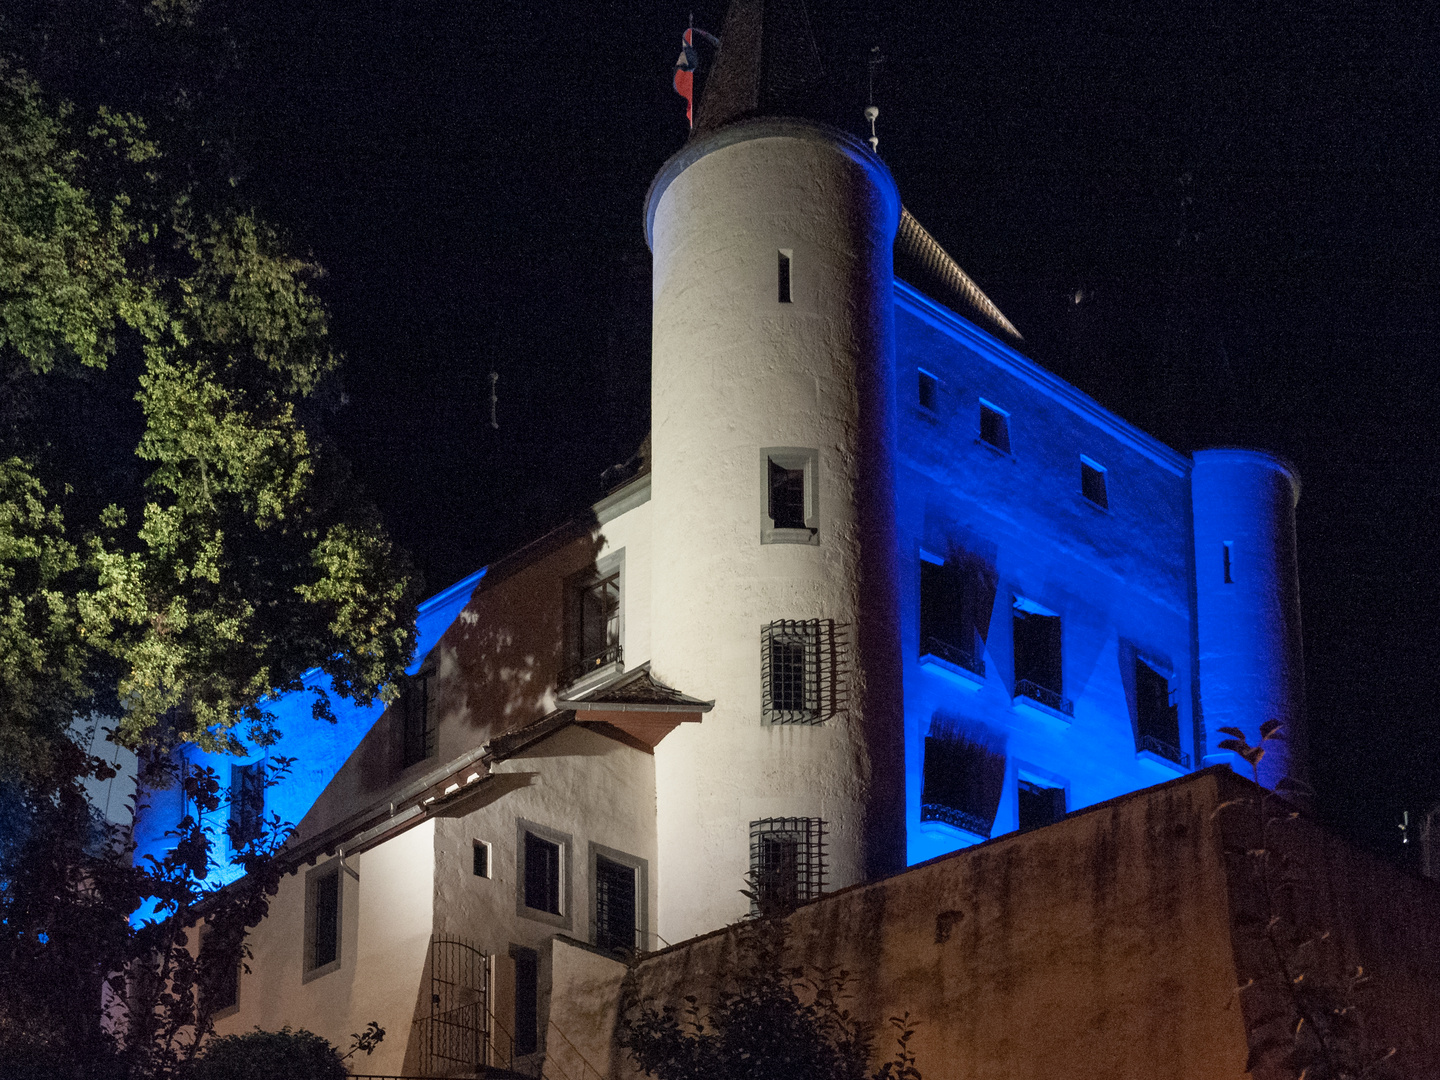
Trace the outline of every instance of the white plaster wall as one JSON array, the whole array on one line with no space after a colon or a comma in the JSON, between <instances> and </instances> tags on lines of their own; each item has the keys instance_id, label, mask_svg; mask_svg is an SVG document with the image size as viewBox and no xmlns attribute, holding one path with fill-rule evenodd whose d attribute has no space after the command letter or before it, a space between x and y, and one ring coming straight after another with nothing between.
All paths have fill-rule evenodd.
<instances>
[{"instance_id":1,"label":"white plaster wall","mask_svg":"<svg viewBox=\"0 0 1440 1080\"><path fill-rule=\"evenodd\" d=\"M656 675L685 692L717 701L701 724L683 726L656 749L660 847L660 932L672 941L711 929L744 915L750 821L768 817L822 817L829 822L830 886L839 887L898 868L902 859L900 695L893 587L893 284L891 254L899 203L887 173L864 151L796 124L762 122L722 131L714 148L689 164L652 200L654 271L652 400L654 572L652 656ZM824 726L761 726L761 629L775 619L833 619L848 632L848 707ZM761 447L810 447L819 451L819 545L761 544ZM793 252L793 304L777 303L777 251Z\"/></svg>"},{"instance_id":2,"label":"white plaster wall","mask_svg":"<svg viewBox=\"0 0 1440 1080\"><path fill-rule=\"evenodd\" d=\"M342 925L340 968L305 983L303 968L306 866L282 881L267 918L250 933L251 973L241 975L238 1011L216 1022L216 1034L244 1033L256 1026L272 1031L286 1024L311 1030L347 1050L352 1032L360 1031L373 1018L386 1029L386 1038L374 1054L363 1062L365 1072L400 1074L425 967L432 923L432 885L435 869L435 823L427 821L371 850L344 860L360 879L342 871Z\"/></svg>"}]
</instances>

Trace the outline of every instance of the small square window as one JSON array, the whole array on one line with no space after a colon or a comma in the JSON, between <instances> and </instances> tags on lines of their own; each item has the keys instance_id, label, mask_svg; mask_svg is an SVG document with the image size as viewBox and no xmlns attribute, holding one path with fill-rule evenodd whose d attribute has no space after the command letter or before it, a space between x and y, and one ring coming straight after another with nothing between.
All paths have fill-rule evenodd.
<instances>
[{"instance_id":1,"label":"small square window","mask_svg":"<svg viewBox=\"0 0 1440 1080\"><path fill-rule=\"evenodd\" d=\"M933 413L938 412L938 393L939 381L935 376L921 368L917 373L917 396L920 407L928 412Z\"/></svg>"},{"instance_id":2,"label":"small square window","mask_svg":"<svg viewBox=\"0 0 1440 1080\"><path fill-rule=\"evenodd\" d=\"M1008 429L1008 414L982 400L980 404L980 438L984 442L1007 454L1010 452L1010 439Z\"/></svg>"},{"instance_id":3,"label":"small square window","mask_svg":"<svg viewBox=\"0 0 1440 1080\"><path fill-rule=\"evenodd\" d=\"M489 843L476 839L473 843L473 856L472 867L474 876L488 879L491 875L491 849Z\"/></svg>"},{"instance_id":4,"label":"small square window","mask_svg":"<svg viewBox=\"0 0 1440 1080\"><path fill-rule=\"evenodd\" d=\"M812 448L763 448L761 452L762 516L762 543L787 543L818 544L818 495L817 488L818 452Z\"/></svg>"},{"instance_id":5,"label":"small square window","mask_svg":"<svg viewBox=\"0 0 1440 1080\"><path fill-rule=\"evenodd\" d=\"M1060 787L1049 787L1021 779L1018 786L1019 826L1021 831L1042 827L1058 821L1065 813L1065 790Z\"/></svg>"},{"instance_id":6,"label":"small square window","mask_svg":"<svg viewBox=\"0 0 1440 1080\"><path fill-rule=\"evenodd\" d=\"M1108 500L1105 468L1087 458L1081 457L1081 478L1082 494L1089 501L1100 508L1108 508Z\"/></svg>"}]
</instances>

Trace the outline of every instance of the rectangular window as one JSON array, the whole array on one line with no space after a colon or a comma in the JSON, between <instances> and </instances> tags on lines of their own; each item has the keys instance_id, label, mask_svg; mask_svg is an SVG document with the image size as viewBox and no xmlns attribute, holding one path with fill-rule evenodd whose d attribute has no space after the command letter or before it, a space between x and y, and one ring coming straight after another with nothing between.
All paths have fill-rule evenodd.
<instances>
[{"instance_id":1,"label":"rectangular window","mask_svg":"<svg viewBox=\"0 0 1440 1080\"><path fill-rule=\"evenodd\" d=\"M436 755L438 746L438 723L431 692L435 669L431 661L427 660L418 673L405 679L399 704L402 711L403 731L402 767L408 767Z\"/></svg>"},{"instance_id":2,"label":"rectangular window","mask_svg":"<svg viewBox=\"0 0 1440 1080\"><path fill-rule=\"evenodd\" d=\"M765 448L761 452L763 499L762 543L818 543L818 529L816 472L818 467L818 452L812 449L798 448Z\"/></svg>"},{"instance_id":3,"label":"rectangular window","mask_svg":"<svg viewBox=\"0 0 1440 1080\"><path fill-rule=\"evenodd\" d=\"M213 1015L237 1007L240 975L240 961L238 956L223 954L229 951L220 949L220 937L207 926L201 935L199 989L203 1007Z\"/></svg>"},{"instance_id":4,"label":"rectangular window","mask_svg":"<svg viewBox=\"0 0 1440 1080\"><path fill-rule=\"evenodd\" d=\"M1093 504L1102 508L1108 508L1108 498L1106 480L1106 470L1101 466L1082 456L1081 463L1081 483L1083 496Z\"/></svg>"},{"instance_id":5,"label":"rectangular window","mask_svg":"<svg viewBox=\"0 0 1440 1080\"><path fill-rule=\"evenodd\" d=\"M1021 780L1018 785L1019 827L1021 831L1042 827L1060 819L1065 814L1065 793L1063 788L1043 786L1029 781Z\"/></svg>"},{"instance_id":6,"label":"rectangular window","mask_svg":"<svg viewBox=\"0 0 1440 1080\"><path fill-rule=\"evenodd\" d=\"M1038 611L1026 601L1017 599L1012 618L1014 650L1015 696L1029 698L1068 715L1073 715L1073 706L1063 695L1061 636L1061 621L1058 616Z\"/></svg>"},{"instance_id":7,"label":"rectangular window","mask_svg":"<svg viewBox=\"0 0 1440 1080\"><path fill-rule=\"evenodd\" d=\"M834 625L826 620L780 620L767 625L762 631L762 708L765 721L774 724L813 724L823 722L832 711L825 677L827 662L833 660Z\"/></svg>"},{"instance_id":8,"label":"rectangular window","mask_svg":"<svg viewBox=\"0 0 1440 1080\"><path fill-rule=\"evenodd\" d=\"M779 250L778 255L778 303L787 304L792 302L792 250Z\"/></svg>"},{"instance_id":9,"label":"rectangular window","mask_svg":"<svg viewBox=\"0 0 1440 1080\"><path fill-rule=\"evenodd\" d=\"M620 576L618 571L598 580L575 588L571 598L574 606L575 638L573 653L576 661L587 667L596 667L615 662L615 650L619 646Z\"/></svg>"},{"instance_id":10,"label":"rectangular window","mask_svg":"<svg viewBox=\"0 0 1440 1080\"><path fill-rule=\"evenodd\" d=\"M982 441L1006 453L1010 453L1010 439L1008 431L1008 414L982 400L980 404L980 437Z\"/></svg>"},{"instance_id":11,"label":"rectangular window","mask_svg":"<svg viewBox=\"0 0 1440 1080\"><path fill-rule=\"evenodd\" d=\"M925 738L921 806L921 821L941 822L986 839L991 833L1005 782L1005 757L998 747L950 728L937 727Z\"/></svg>"},{"instance_id":12,"label":"rectangular window","mask_svg":"<svg viewBox=\"0 0 1440 1080\"><path fill-rule=\"evenodd\" d=\"M610 951L631 951L636 948L637 918L637 872L635 867L597 854L595 860L594 883L595 895L594 934L596 947Z\"/></svg>"},{"instance_id":13,"label":"rectangular window","mask_svg":"<svg viewBox=\"0 0 1440 1080\"><path fill-rule=\"evenodd\" d=\"M263 762L231 767L229 832L232 845L238 848L260 837L263 832L265 796L265 769Z\"/></svg>"},{"instance_id":14,"label":"rectangular window","mask_svg":"<svg viewBox=\"0 0 1440 1080\"><path fill-rule=\"evenodd\" d=\"M921 368L917 373L917 388L918 402L921 408L931 413L938 412L938 378Z\"/></svg>"},{"instance_id":15,"label":"rectangular window","mask_svg":"<svg viewBox=\"0 0 1440 1080\"><path fill-rule=\"evenodd\" d=\"M473 843L472 867L474 876L488 879L491 875L491 857L490 844L484 841L476 840Z\"/></svg>"},{"instance_id":16,"label":"rectangular window","mask_svg":"<svg viewBox=\"0 0 1440 1080\"><path fill-rule=\"evenodd\" d=\"M531 909L557 915L561 914L561 845L527 831L524 842L524 887L525 905Z\"/></svg>"},{"instance_id":17,"label":"rectangular window","mask_svg":"<svg viewBox=\"0 0 1440 1080\"><path fill-rule=\"evenodd\" d=\"M1223 582L1228 585L1233 583L1232 571L1233 549L1233 541L1223 541Z\"/></svg>"},{"instance_id":18,"label":"rectangular window","mask_svg":"<svg viewBox=\"0 0 1440 1080\"><path fill-rule=\"evenodd\" d=\"M1188 756L1181 752L1178 713L1178 705L1174 702L1168 675L1141 657L1137 657L1135 663L1135 684L1137 715L1140 749L1156 754L1178 764L1187 764Z\"/></svg>"},{"instance_id":19,"label":"rectangular window","mask_svg":"<svg viewBox=\"0 0 1440 1080\"><path fill-rule=\"evenodd\" d=\"M341 871L338 864L331 868L322 868L312 872L307 879L308 904L307 919L307 952L305 968L307 973L320 974L336 965L340 958Z\"/></svg>"},{"instance_id":20,"label":"rectangular window","mask_svg":"<svg viewBox=\"0 0 1440 1080\"><path fill-rule=\"evenodd\" d=\"M515 967L514 1024L514 1054L519 1055L528 1055L536 1052L539 1044L538 1033L539 956L535 949L512 945L510 951Z\"/></svg>"},{"instance_id":21,"label":"rectangular window","mask_svg":"<svg viewBox=\"0 0 1440 1080\"><path fill-rule=\"evenodd\" d=\"M786 908L817 897L823 892L825 872L824 847L825 821L815 818L773 818L750 822L751 853L751 876L754 895L751 910L764 913L777 907Z\"/></svg>"},{"instance_id":22,"label":"rectangular window","mask_svg":"<svg viewBox=\"0 0 1440 1080\"><path fill-rule=\"evenodd\" d=\"M971 581L964 568L952 560L941 565L922 557L920 568L920 655L922 659L938 659L948 665L959 667L983 677L985 671L978 623L980 598L976 594L980 592L978 582Z\"/></svg>"}]
</instances>

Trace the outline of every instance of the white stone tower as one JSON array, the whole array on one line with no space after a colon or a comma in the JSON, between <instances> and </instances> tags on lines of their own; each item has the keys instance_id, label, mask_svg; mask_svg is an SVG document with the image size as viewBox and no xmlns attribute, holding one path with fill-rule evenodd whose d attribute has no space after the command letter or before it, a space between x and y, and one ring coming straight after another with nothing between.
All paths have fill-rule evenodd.
<instances>
[{"instance_id":1,"label":"white stone tower","mask_svg":"<svg viewBox=\"0 0 1440 1080\"><path fill-rule=\"evenodd\" d=\"M646 229L653 256L652 398L654 553L652 665L658 677L717 703L701 724L683 726L657 747L659 934L671 942L733 922L749 909L741 891L755 855L776 882L798 874L800 896L812 893L821 849L827 891L904 868L902 686L895 589L893 244L901 207L890 173L862 141L797 115L793 94L818 67L801 0L734 0L724 24L721 53L689 142L657 175L647 200Z\"/></svg>"},{"instance_id":2,"label":"white stone tower","mask_svg":"<svg viewBox=\"0 0 1440 1080\"><path fill-rule=\"evenodd\" d=\"M1192 477L1200 709L1209 753L1215 760L1229 760L1223 751L1215 758L1221 727L1241 728L1252 746L1260 742L1260 727L1271 718L1282 723L1281 738L1269 743L1258 773L1262 783L1272 788L1284 775L1306 781L1308 744L1304 710L1304 686L1295 520L1300 490L1299 477L1289 465L1268 453L1243 449L1214 449L1194 453ZM1249 768L1236 760L1233 767L1248 776Z\"/></svg>"}]
</instances>

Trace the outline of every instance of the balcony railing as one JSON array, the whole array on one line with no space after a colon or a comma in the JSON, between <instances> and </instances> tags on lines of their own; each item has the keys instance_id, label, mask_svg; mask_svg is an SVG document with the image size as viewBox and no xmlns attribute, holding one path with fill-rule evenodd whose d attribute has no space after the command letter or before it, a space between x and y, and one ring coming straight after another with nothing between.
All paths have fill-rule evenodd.
<instances>
[{"instance_id":1,"label":"balcony railing","mask_svg":"<svg viewBox=\"0 0 1440 1080\"><path fill-rule=\"evenodd\" d=\"M961 829L981 837L989 837L993 823L974 813L938 803L924 803L921 808L921 821L938 821Z\"/></svg>"},{"instance_id":2,"label":"balcony railing","mask_svg":"<svg viewBox=\"0 0 1440 1080\"><path fill-rule=\"evenodd\" d=\"M1190 756L1177 747L1150 735L1142 735L1140 741L1140 749L1164 758L1186 769L1190 768Z\"/></svg>"},{"instance_id":3,"label":"balcony railing","mask_svg":"<svg viewBox=\"0 0 1440 1080\"><path fill-rule=\"evenodd\" d=\"M922 639L921 656L932 656L946 663L963 669L981 678L985 676L985 664L982 656L976 651L969 652L942 639L932 636Z\"/></svg>"},{"instance_id":4,"label":"balcony railing","mask_svg":"<svg viewBox=\"0 0 1440 1080\"><path fill-rule=\"evenodd\" d=\"M608 646L603 650L563 669L559 677L559 683L562 687L570 685L597 671L613 666L618 667L623 663L623 654L621 645L616 643Z\"/></svg>"},{"instance_id":5,"label":"balcony railing","mask_svg":"<svg viewBox=\"0 0 1440 1080\"><path fill-rule=\"evenodd\" d=\"M1069 717L1073 717L1073 703L1058 692L1043 686L1030 680L1017 680L1014 691L1015 698L1025 697L1044 705Z\"/></svg>"}]
</instances>

